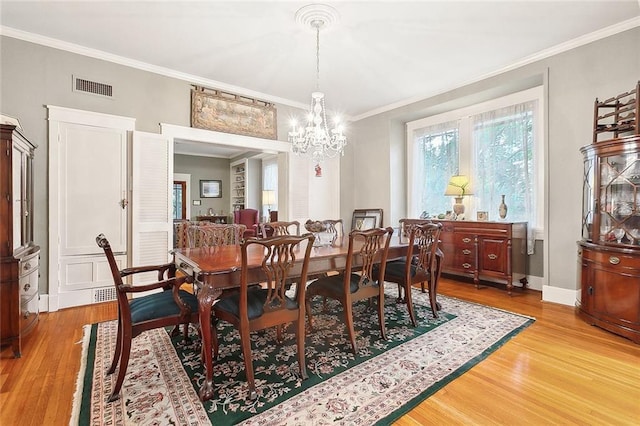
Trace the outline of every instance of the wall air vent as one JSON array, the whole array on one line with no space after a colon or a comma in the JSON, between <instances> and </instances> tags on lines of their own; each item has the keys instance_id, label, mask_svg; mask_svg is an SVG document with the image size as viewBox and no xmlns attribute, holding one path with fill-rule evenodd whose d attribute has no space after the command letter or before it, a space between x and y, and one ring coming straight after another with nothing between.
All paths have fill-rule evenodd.
<instances>
[{"instance_id":1,"label":"wall air vent","mask_svg":"<svg viewBox=\"0 0 640 426\"><path fill-rule=\"evenodd\" d=\"M73 91L87 93L100 96L102 97L113 98L113 86L109 84L102 83L93 81L79 77L73 75Z\"/></svg>"},{"instance_id":2,"label":"wall air vent","mask_svg":"<svg viewBox=\"0 0 640 426\"><path fill-rule=\"evenodd\" d=\"M98 303L115 300L117 296L115 287L111 286L113 287L109 287L94 289L92 297L93 303Z\"/></svg>"}]
</instances>

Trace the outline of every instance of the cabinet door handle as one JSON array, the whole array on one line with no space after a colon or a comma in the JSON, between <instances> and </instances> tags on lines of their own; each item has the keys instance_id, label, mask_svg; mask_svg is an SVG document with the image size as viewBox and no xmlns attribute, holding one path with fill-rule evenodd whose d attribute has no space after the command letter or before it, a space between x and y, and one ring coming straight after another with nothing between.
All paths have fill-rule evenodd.
<instances>
[{"instance_id":1,"label":"cabinet door handle","mask_svg":"<svg viewBox=\"0 0 640 426\"><path fill-rule=\"evenodd\" d=\"M489 259L493 260L497 259L498 256L495 254L489 254L488 257Z\"/></svg>"},{"instance_id":2,"label":"cabinet door handle","mask_svg":"<svg viewBox=\"0 0 640 426\"><path fill-rule=\"evenodd\" d=\"M461 252L465 255L467 255L471 254L471 251L469 249L465 249Z\"/></svg>"},{"instance_id":3,"label":"cabinet door handle","mask_svg":"<svg viewBox=\"0 0 640 426\"><path fill-rule=\"evenodd\" d=\"M25 293L26 292L30 289L31 286L30 283L26 283L23 288Z\"/></svg>"},{"instance_id":4,"label":"cabinet door handle","mask_svg":"<svg viewBox=\"0 0 640 426\"><path fill-rule=\"evenodd\" d=\"M593 295L594 292L594 288L591 286L589 286L588 290L588 294L591 295Z\"/></svg>"},{"instance_id":5,"label":"cabinet door handle","mask_svg":"<svg viewBox=\"0 0 640 426\"><path fill-rule=\"evenodd\" d=\"M471 239L469 238L464 238L463 237L462 242L467 243L471 242Z\"/></svg>"},{"instance_id":6,"label":"cabinet door handle","mask_svg":"<svg viewBox=\"0 0 640 426\"><path fill-rule=\"evenodd\" d=\"M616 265L620 263L620 258L619 258L616 256L611 256L609 259L609 263L613 265Z\"/></svg>"},{"instance_id":7,"label":"cabinet door handle","mask_svg":"<svg viewBox=\"0 0 640 426\"><path fill-rule=\"evenodd\" d=\"M464 263L462 264L463 268L468 269L471 267L471 264L467 263Z\"/></svg>"}]
</instances>

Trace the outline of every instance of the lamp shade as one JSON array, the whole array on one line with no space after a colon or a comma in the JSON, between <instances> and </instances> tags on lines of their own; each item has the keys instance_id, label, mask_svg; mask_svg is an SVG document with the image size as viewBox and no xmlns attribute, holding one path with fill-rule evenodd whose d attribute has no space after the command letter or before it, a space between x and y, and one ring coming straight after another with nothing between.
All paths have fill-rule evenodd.
<instances>
[{"instance_id":1,"label":"lamp shade","mask_svg":"<svg viewBox=\"0 0 640 426\"><path fill-rule=\"evenodd\" d=\"M472 189L471 189L469 177L465 175L453 175L450 179L447 185L444 195L449 196L454 196L458 197L466 195L472 195Z\"/></svg>"},{"instance_id":2,"label":"lamp shade","mask_svg":"<svg viewBox=\"0 0 640 426\"><path fill-rule=\"evenodd\" d=\"M263 190L262 193L262 199L263 205L275 205L276 203L276 192L273 190Z\"/></svg>"}]
</instances>

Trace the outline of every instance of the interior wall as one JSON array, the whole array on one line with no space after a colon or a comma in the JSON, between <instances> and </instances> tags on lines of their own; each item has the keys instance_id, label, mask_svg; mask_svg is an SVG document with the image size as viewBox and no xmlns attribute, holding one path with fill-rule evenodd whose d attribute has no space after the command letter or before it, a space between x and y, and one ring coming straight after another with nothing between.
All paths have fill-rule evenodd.
<instances>
[{"instance_id":1,"label":"interior wall","mask_svg":"<svg viewBox=\"0 0 640 426\"><path fill-rule=\"evenodd\" d=\"M198 156L194 156L179 154L174 154L174 173L183 173L191 175L189 201L191 208L191 220L195 220L196 216L207 215L210 208L213 209L215 215L230 215L230 162L228 159ZM222 198L200 198L200 180L222 180ZM193 200L200 200L201 206L193 205Z\"/></svg>"},{"instance_id":2,"label":"interior wall","mask_svg":"<svg viewBox=\"0 0 640 426\"><path fill-rule=\"evenodd\" d=\"M437 114L543 84L548 72L548 100L547 123L548 138L547 215L549 261L548 286L571 290L577 290L576 243L581 237L582 178L582 158L579 148L592 142L593 104L596 97L605 98L633 89L640 76L640 28L636 28L576 48L492 77L432 97L409 105L351 123L351 131L357 135L352 139L342 170L350 176L341 183L341 200L354 200L349 204L343 204L342 216L359 207L381 207L385 209L385 223L389 225L388 219L405 215L404 194L394 183L391 193L390 182L401 181L406 188L405 168L399 163L396 152L400 147L397 141L405 139L405 122ZM378 173L366 173L362 167L353 167L356 161L374 165ZM542 265L538 253L530 262L530 268L539 269L533 273L541 273ZM538 241L536 250L542 245Z\"/></svg>"},{"instance_id":3,"label":"interior wall","mask_svg":"<svg viewBox=\"0 0 640 426\"><path fill-rule=\"evenodd\" d=\"M136 130L160 133L159 122L190 127L190 82L161 75L5 36L0 36L0 112L19 118L27 137L37 145L34 162L34 240L41 248L41 274L39 282L40 295L48 293L48 248L49 244L48 227L48 143L46 105L50 105L135 118ZM113 85L113 99L72 91L72 75ZM276 105L278 112L277 118L278 140L286 140L290 118L296 114L302 115L301 111L289 106ZM199 181L191 189L199 192ZM228 210L228 202L221 209ZM223 194L228 189L223 184ZM198 212L192 209L192 215Z\"/></svg>"}]
</instances>

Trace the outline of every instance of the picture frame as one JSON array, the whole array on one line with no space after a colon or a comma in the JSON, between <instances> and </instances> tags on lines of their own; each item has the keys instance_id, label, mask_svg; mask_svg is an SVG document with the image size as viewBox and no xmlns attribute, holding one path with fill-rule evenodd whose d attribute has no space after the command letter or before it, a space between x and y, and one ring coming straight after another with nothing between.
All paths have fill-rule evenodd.
<instances>
[{"instance_id":1,"label":"picture frame","mask_svg":"<svg viewBox=\"0 0 640 426\"><path fill-rule=\"evenodd\" d=\"M477 211L477 221L488 221L489 219L489 215L488 211Z\"/></svg>"},{"instance_id":2,"label":"picture frame","mask_svg":"<svg viewBox=\"0 0 640 426\"><path fill-rule=\"evenodd\" d=\"M193 202L192 202L194 206L200 206L201 204L201 200L193 200Z\"/></svg>"},{"instance_id":3,"label":"picture frame","mask_svg":"<svg viewBox=\"0 0 640 426\"><path fill-rule=\"evenodd\" d=\"M277 139L277 112L274 104L217 90L197 87L191 90L191 126L196 128L256 137L267 139Z\"/></svg>"},{"instance_id":4,"label":"picture frame","mask_svg":"<svg viewBox=\"0 0 640 426\"><path fill-rule=\"evenodd\" d=\"M200 198L222 198L222 180L200 180Z\"/></svg>"},{"instance_id":5,"label":"picture frame","mask_svg":"<svg viewBox=\"0 0 640 426\"><path fill-rule=\"evenodd\" d=\"M353 213L352 219L351 230L363 230L380 227L382 226L383 214L383 209L355 209Z\"/></svg>"}]
</instances>

